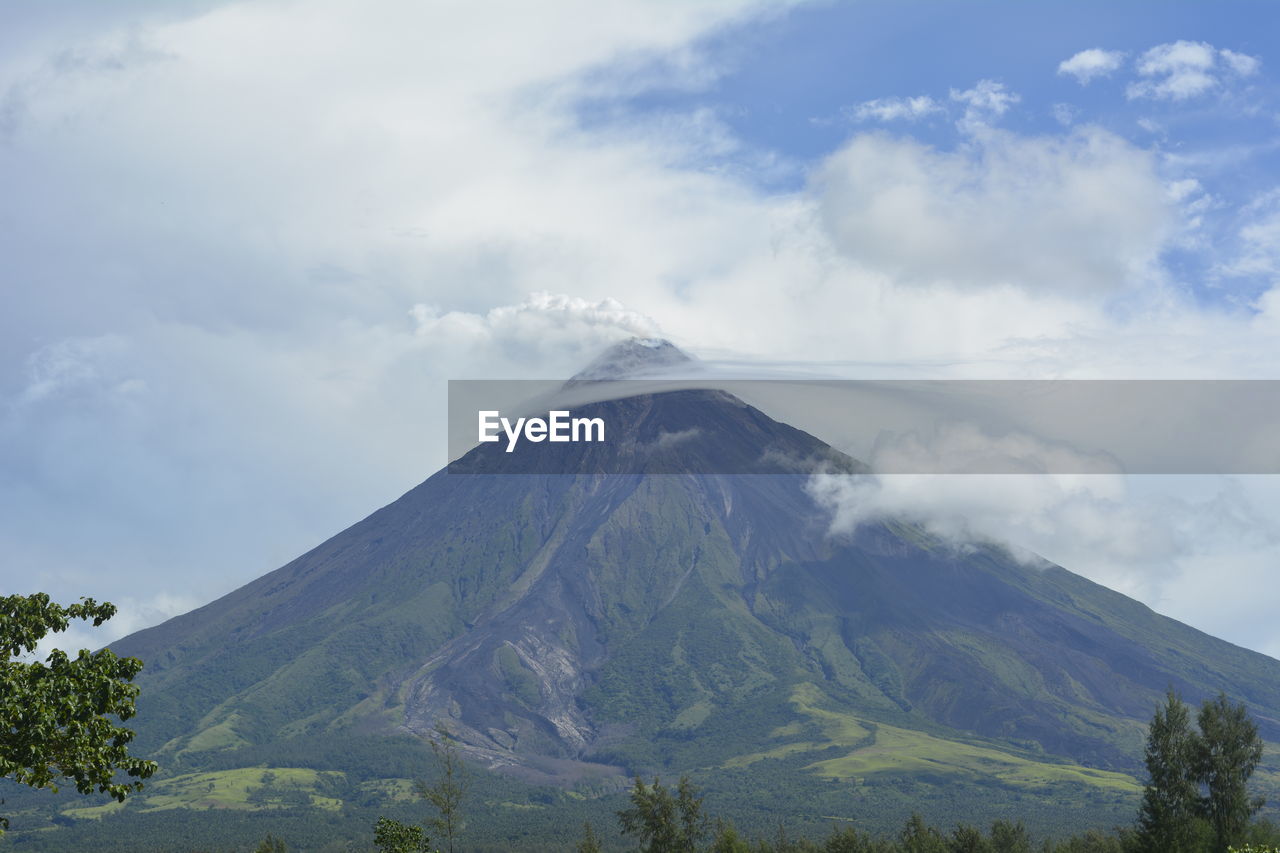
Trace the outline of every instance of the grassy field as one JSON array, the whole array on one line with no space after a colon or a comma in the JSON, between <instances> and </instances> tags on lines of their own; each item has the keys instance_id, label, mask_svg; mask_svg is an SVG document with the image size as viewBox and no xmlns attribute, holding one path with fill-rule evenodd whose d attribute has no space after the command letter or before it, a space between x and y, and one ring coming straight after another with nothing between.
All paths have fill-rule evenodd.
<instances>
[{"instance_id":1,"label":"grassy field","mask_svg":"<svg viewBox=\"0 0 1280 853\"><path fill-rule=\"evenodd\" d=\"M823 696L815 685L807 683L796 686L790 702L801 719L773 731L774 738L805 737L767 750L736 757L723 765L732 768L745 767L762 760L784 758L838 747L850 750L842 756L813 762L805 768L823 778L859 782L877 774L956 776L958 781L979 776L993 777L1009 785L1039 787L1066 782L1131 793L1142 789L1138 781L1129 775L1074 765L1038 761L992 747L936 737L926 733L863 720L851 715L819 707Z\"/></svg>"},{"instance_id":2,"label":"grassy field","mask_svg":"<svg viewBox=\"0 0 1280 853\"><path fill-rule=\"evenodd\" d=\"M251 811L303 806L335 811L341 808L343 800L323 793L332 789L332 777L343 775L302 768L239 768L230 770L190 773L161 780L149 786L131 801L131 807L140 813L178 809L231 809ZM102 805L64 809L62 814L79 819L99 818L119 811L126 804L112 802ZM404 780L406 795L410 794L408 780Z\"/></svg>"}]
</instances>

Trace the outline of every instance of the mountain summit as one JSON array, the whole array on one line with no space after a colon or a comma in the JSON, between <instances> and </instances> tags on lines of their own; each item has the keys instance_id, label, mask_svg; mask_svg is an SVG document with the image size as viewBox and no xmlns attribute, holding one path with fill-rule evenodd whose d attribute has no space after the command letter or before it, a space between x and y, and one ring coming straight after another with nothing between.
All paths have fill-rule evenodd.
<instances>
[{"instance_id":1,"label":"mountain summit","mask_svg":"<svg viewBox=\"0 0 1280 853\"><path fill-rule=\"evenodd\" d=\"M688 355L665 339L643 338L634 337L613 345L572 378L572 382L641 378L675 366L692 364L694 360Z\"/></svg>"},{"instance_id":2,"label":"mountain summit","mask_svg":"<svg viewBox=\"0 0 1280 853\"><path fill-rule=\"evenodd\" d=\"M506 455L490 452L485 475L439 472L396 501L288 564L198 610L118 641L115 651L144 659L138 720L140 741L170 760L255 763L263 744L292 744L294 755L337 738L429 734L443 725L473 759L528 779L558 782L695 770L729 780L749 772L761 792L835 780L871 786L954 779L1058 799L1067 785L1111 798L1132 795L1147 719L1168 686L1194 701L1223 689L1257 713L1268 740L1280 737L1280 662L1205 635L1057 566L1031 567L992 544L959 549L908 523L886 520L834 539L797 460L841 459L847 471L861 470L857 462L722 392L677 391L597 403L634 440L570 448L561 474L491 473ZM598 474L601 453L635 452L638 447L760 461L757 475ZM682 365L689 358L665 341L621 343L577 377L581 382Z\"/></svg>"}]
</instances>

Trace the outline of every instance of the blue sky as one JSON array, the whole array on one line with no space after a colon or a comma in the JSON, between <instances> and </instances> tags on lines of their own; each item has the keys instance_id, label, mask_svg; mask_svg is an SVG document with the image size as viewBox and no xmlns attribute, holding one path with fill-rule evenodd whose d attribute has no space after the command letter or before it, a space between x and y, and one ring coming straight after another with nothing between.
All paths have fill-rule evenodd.
<instances>
[{"instance_id":1,"label":"blue sky","mask_svg":"<svg viewBox=\"0 0 1280 853\"><path fill-rule=\"evenodd\" d=\"M446 380L568 376L620 337L659 334L706 359L866 377L1280 378L1280 126L1278 8L1272 3L768 3L755 0L399 2L203 2L3 6L0 17L0 536L2 588L118 600L117 634L194 607L278 566L408 489L443 464ZM1208 631L1280 655L1279 592L1240 600L1220 578L1265 591L1280 556L1280 491L1268 477L1204 482L1081 480L889 484L867 501L1010 539Z\"/></svg>"},{"instance_id":2,"label":"blue sky","mask_svg":"<svg viewBox=\"0 0 1280 853\"><path fill-rule=\"evenodd\" d=\"M1180 41L1207 42L1251 55L1264 51L1280 19L1280 9L1266 2L1243 2L1220 6L1191 2L1065 3L977 2L882 2L825 3L802 6L778 17L731 26L702 39L696 48L725 71L697 88L666 86L611 103L629 114L713 108L744 142L806 160L825 156L845 141L853 125L843 113L853 105L879 98L925 94L945 100L948 92L985 78L1000 82L1023 97L1025 104L1007 122L1021 131L1048 132L1058 130L1051 106L1063 102L1081 110L1081 118L1102 123L1116 132L1138 134L1137 119L1146 115L1174 120L1191 131L1178 145L1225 140L1236 144L1242 131L1264 138L1274 122L1258 116L1251 122L1211 104L1135 104L1125 99L1123 72L1082 88L1074 77L1055 73L1060 62L1088 47L1125 52L1129 61L1155 45ZM920 136L933 144L952 145L957 140L949 123L940 119L920 127ZM1255 105L1270 103L1275 83L1260 78Z\"/></svg>"},{"instance_id":3,"label":"blue sky","mask_svg":"<svg viewBox=\"0 0 1280 853\"><path fill-rule=\"evenodd\" d=\"M701 81L675 77L638 93L583 99L577 116L588 127L622 126L703 111L720 121L740 146L741 170L766 191L795 191L808 179L812 166L844 144L852 134L879 128L952 151L970 139L956 124L964 106L953 98L983 80L997 84L1015 99L999 126L1024 134L1058 134L1069 124L1092 124L1166 156L1165 174L1196 179L1215 200L1201 227L1218 246L1241 225L1238 212L1280 171L1280 146L1276 145L1277 86L1269 73L1234 74L1220 59L1205 92L1181 97L1144 96L1133 91L1136 67L1153 47L1172 44L1209 45L1259 60L1280 25L1280 8L1260 1L1217 7L1195 2L1031 3L859 2L811 4L771 19L727 27L703 38L695 48L721 73ZM1194 252L1171 246L1165 261L1196 299L1246 305L1270 285L1266 277L1239 276L1227 283L1214 278L1212 269L1220 252ZM918 117L882 119L858 111L860 105L906 101L928 97L936 108ZM1090 48L1111 54L1117 67L1084 77L1058 69L1063 62ZM715 155L699 163L705 169L725 169L724 157ZM776 168L757 168L764 159Z\"/></svg>"}]
</instances>

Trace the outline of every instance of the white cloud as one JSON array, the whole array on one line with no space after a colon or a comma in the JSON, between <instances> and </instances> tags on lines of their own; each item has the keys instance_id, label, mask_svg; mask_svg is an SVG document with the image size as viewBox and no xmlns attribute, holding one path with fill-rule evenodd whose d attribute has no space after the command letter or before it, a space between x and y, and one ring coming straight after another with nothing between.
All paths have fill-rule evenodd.
<instances>
[{"instance_id":1,"label":"white cloud","mask_svg":"<svg viewBox=\"0 0 1280 853\"><path fill-rule=\"evenodd\" d=\"M1220 73L1222 65L1238 76L1249 76L1257 72L1261 62L1257 58L1228 50L1217 51L1210 43L1180 40L1155 46L1143 53L1136 63L1137 72L1143 79L1130 83L1125 92L1130 99L1145 98L1178 101L1198 97L1221 87L1223 83Z\"/></svg>"},{"instance_id":2,"label":"white cloud","mask_svg":"<svg viewBox=\"0 0 1280 853\"><path fill-rule=\"evenodd\" d=\"M1032 290L1082 293L1115 290L1141 279L1168 234L1174 215L1151 155L1100 129L1087 127L1063 137L1027 137L989 131L968 150L942 152L911 141L879 135L859 135L827 161L814 177L825 221L838 247L854 262L883 271L904 285L948 284L968 288L1011 286Z\"/></svg>"},{"instance_id":3,"label":"white cloud","mask_svg":"<svg viewBox=\"0 0 1280 853\"><path fill-rule=\"evenodd\" d=\"M110 601L117 606L116 615L95 629L90 622L71 620L66 631L49 634L38 644L32 658L43 661L53 649L60 649L73 657L82 649L95 650L107 645L115 640L193 609L204 602L190 595L161 592L144 599L127 596L111 596ZM54 599L63 606L74 602L70 599L61 601Z\"/></svg>"},{"instance_id":4,"label":"white cloud","mask_svg":"<svg viewBox=\"0 0 1280 853\"><path fill-rule=\"evenodd\" d=\"M963 91L951 89L950 98L965 105L964 117L957 123L961 130L972 133L985 128L991 119L1000 117L1014 104L1018 103L1021 99L1019 95L1008 90L1003 83L987 79L977 81L973 88Z\"/></svg>"},{"instance_id":5,"label":"white cloud","mask_svg":"<svg viewBox=\"0 0 1280 853\"><path fill-rule=\"evenodd\" d=\"M461 353L471 349L497 348L510 354L513 360L545 360L549 350L567 351L577 360L588 360L611 344L629 337L654 337L663 334L652 319L628 309L613 297L596 301L560 294L538 292L529 295L522 303L495 307L483 315L459 311L444 312L423 304L413 306L411 313L416 323L414 334Z\"/></svg>"},{"instance_id":6,"label":"white cloud","mask_svg":"<svg viewBox=\"0 0 1280 853\"><path fill-rule=\"evenodd\" d=\"M1274 288L1280 288L1280 190L1273 190L1262 194L1239 211L1238 218L1240 223L1229 245L1224 245L1220 261L1214 268L1215 275L1226 278L1241 277L1259 280L1270 288L1259 304L1266 316L1280 316L1274 314Z\"/></svg>"},{"instance_id":7,"label":"white cloud","mask_svg":"<svg viewBox=\"0 0 1280 853\"><path fill-rule=\"evenodd\" d=\"M1262 63L1258 58L1226 49L1220 50L1220 56L1235 73L1243 77L1251 76L1257 73Z\"/></svg>"},{"instance_id":8,"label":"white cloud","mask_svg":"<svg viewBox=\"0 0 1280 853\"><path fill-rule=\"evenodd\" d=\"M1261 274L1271 277L1276 284L1280 284L1280 212L1274 212L1240 228L1239 236L1245 248L1243 256L1230 267L1232 272L1247 274Z\"/></svg>"},{"instance_id":9,"label":"white cloud","mask_svg":"<svg viewBox=\"0 0 1280 853\"><path fill-rule=\"evenodd\" d=\"M1023 431L1013 431L995 435L966 421L949 421L937 424L930 435L923 436L916 432L884 437L876 445L874 454L868 461L874 471L902 472L925 471L949 474L993 473L1010 474L1079 471L1119 473L1118 466L1105 453L1087 453L1062 443L1039 439Z\"/></svg>"},{"instance_id":10,"label":"white cloud","mask_svg":"<svg viewBox=\"0 0 1280 853\"><path fill-rule=\"evenodd\" d=\"M769 11L755 2L683 3L663 10L643 2L439 6L395 2L378 16L356 1L310 7L304 27L289 3L236 4L59 40L0 58L0 93L21 93L0 164L0 212L20 225L0 232L7 290L0 332L0 541L20 580L64 598L134 596L177 578L196 600L207 600L289 560L430 474L446 458L442 407L446 378L568 376L613 338L655 328L652 310L628 310L613 295L676 315L674 286L721 272L750 245L768 244L767 208L731 177L685 170L686 151L718 128L694 120L677 140L657 132L610 140L583 133L573 123L574 98L644 85L633 76L596 73L602 66L678 56L717 27ZM712 69L676 59L666 67Z\"/></svg>"},{"instance_id":11,"label":"white cloud","mask_svg":"<svg viewBox=\"0 0 1280 853\"><path fill-rule=\"evenodd\" d=\"M1136 125L1148 133L1162 137L1166 134L1164 127L1154 120L1148 117L1142 117L1137 120Z\"/></svg>"},{"instance_id":12,"label":"white cloud","mask_svg":"<svg viewBox=\"0 0 1280 853\"><path fill-rule=\"evenodd\" d=\"M104 335L91 338L65 339L41 347L27 357L27 383L15 400L20 404L32 404L53 396L93 385L101 380L100 364L117 356L128 347L128 342L118 335Z\"/></svg>"},{"instance_id":13,"label":"white cloud","mask_svg":"<svg viewBox=\"0 0 1280 853\"><path fill-rule=\"evenodd\" d=\"M1098 48L1092 48L1078 52L1058 65L1057 74L1074 76L1081 85L1088 85L1093 79L1109 76L1121 67L1124 57L1123 51L1109 51Z\"/></svg>"},{"instance_id":14,"label":"white cloud","mask_svg":"<svg viewBox=\"0 0 1280 853\"><path fill-rule=\"evenodd\" d=\"M873 477L819 474L809 480L809 493L829 515L832 535L847 536L860 525L884 518L910 519L960 550L986 540L1011 545L1013 554L1035 563L1040 556L1215 634L1271 653L1280 647L1280 636L1265 615L1274 609L1274 599L1264 595L1265 605L1247 596L1222 596L1218 588L1226 570L1233 578L1255 577L1254 589L1268 588L1268 574L1280 554L1280 518L1275 517L1275 486L1216 477L1146 477L1035 475L896 475Z\"/></svg>"},{"instance_id":15,"label":"white cloud","mask_svg":"<svg viewBox=\"0 0 1280 853\"><path fill-rule=\"evenodd\" d=\"M942 111L942 106L929 96L922 95L908 98L895 97L876 99L864 102L851 109L851 115L857 120L862 121L872 119L885 122L899 120L916 120Z\"/></svg>"},{"instance_id":16,"label":"white cloud","mask_svg":"<svg viewBox=\"0 0 1280 853\"><path fill-rule=\"evenodd\" d=\"M1055 103L1052 108L1052 114L1055 120L1064 127L1069 127L1074 124L1079 114L1079 109L1071 104L1063 103Z\"/></svg>"},{"instance_id":17,"label":"white cloud","mask_svg":"<svg viewBox=\"0 0 1280 853\"><path fill-rule=\"evenodd\" d=\"M1130 97L1151 97L1178 100L1200 95L1217 85L1217 81L1211 72L1215 64L1215 51L1212 45L1202 42L1180 41L1159 45L1148 50L1138 60L1137 69L1140 76L1159 79L1130 85Z\"/></svg>"}]
</instances>

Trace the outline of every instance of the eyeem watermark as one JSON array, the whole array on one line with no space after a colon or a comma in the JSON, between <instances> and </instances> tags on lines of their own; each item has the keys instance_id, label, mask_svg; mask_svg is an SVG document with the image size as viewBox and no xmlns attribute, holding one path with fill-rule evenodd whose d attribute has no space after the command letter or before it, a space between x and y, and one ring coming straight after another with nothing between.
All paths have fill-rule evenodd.
<instances>
[{"instance_id":1,"label":"eyeem watermark","mask_svg":"<svg viewBox=\"0 0 1280 853\"><path fill-rule=\"evenodd\" d=\"M482 443L500 442L504 433L507 441L506 452L512 453L521 438L534 443L545 441L556 442L603 442L605 438L605 424L603 418L573 417L569 410L554 410L549 412L547 418L535 417L519 417L513 422L496 410L483 410L478 412L478 441Z\"/></svg>"},{"instance_id":2,"label":"eyeem watermark","mask_svg":"<svg viewBox=\"0 0 1280 853\"><path fill-rule=\"evenodd\" d=\"M1280 474L1280 380L819 380L658 379L568 382L553 380L450 380L447 446L450 473L574 474L638 473L741 474L782 471L782 459L810 455L792 427L868 466L875 474L1072 474L1213 475Z\"/></svg>"}]
</instances>

